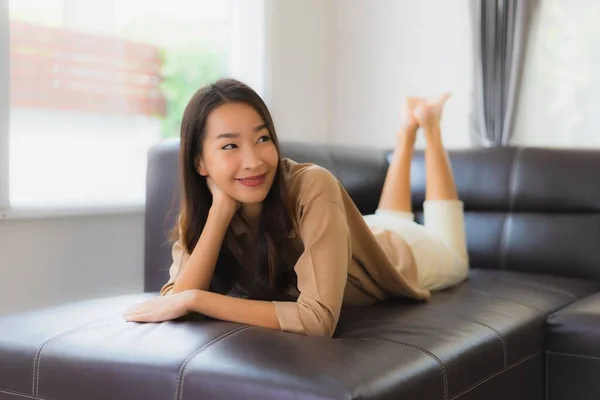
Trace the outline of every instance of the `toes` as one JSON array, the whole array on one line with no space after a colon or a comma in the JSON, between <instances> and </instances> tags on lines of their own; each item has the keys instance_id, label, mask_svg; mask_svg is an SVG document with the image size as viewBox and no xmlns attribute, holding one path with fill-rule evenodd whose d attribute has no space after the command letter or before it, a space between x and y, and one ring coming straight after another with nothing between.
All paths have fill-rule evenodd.
<instances>
[{"instance_id":1,"label":"toes","mask_svg":"<svg viewBox=\"0 0 600 400\"><path fill-rule=\"evenodd\" d=\"M450 98L452 93L450 92L444 92L439 98L437 102L439 104L443 104Z\"/></svg>"},{"instance_id":2,"label":"toes","mask_svg":"<svg viewBox=\"0 0 600 400\"><path fill-rule=\"evenodd\" d=\"M432 119L441 120L442 111L445 104L451 95L451 92L446 92L435 98L427 98L411 96L405 98L404 111L405 109L406 119L410 121L412 116L420 124Z\"/></svg>"},{"instance_id":3,"label":"toes","mask_svg":"<svg viewBox=\"0 0 600 400\"><path fill-rule=\"evenodd\" d=\"M414 109L424 100L420 97L416 97L412 96L413 97L407 97L405 100L405 104L408 109Z\"/></svg>"},{"instance_id":4,"label":"toes","mask_svg":"<svg viewBox=\"0 0 600 400\"><path fill-rule=\"evenodd\" d=\"M420 99L415 97L407 97L404 102L403 109L403 115L406 119L410 119L415 109L420 103Z\"/></svg>"}]
</instances>

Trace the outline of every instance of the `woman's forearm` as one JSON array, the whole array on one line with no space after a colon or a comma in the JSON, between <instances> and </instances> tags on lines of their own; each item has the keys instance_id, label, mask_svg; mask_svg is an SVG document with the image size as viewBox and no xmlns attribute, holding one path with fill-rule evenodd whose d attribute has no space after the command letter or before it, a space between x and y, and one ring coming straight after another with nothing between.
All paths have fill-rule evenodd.
<instances>
[{"instance_id":1,"label":"woman's forearm","mask_svg":"<svg viewBox=\"0 0 600 400\"><path fill-rule=\"evenodd\" d=\"M187 290L192 289L208 290L212 278L219 253L228 226L232 217L227 213L219 210L215 208L211 208L203 231L184 268L179 273L175 281L172 292L173 294Z\"/></svg>"},{"instance_id":2,"label":"woman's forearm","mask_svg":"<svg viewBox=\"0 0 600 400\"><path fill-rule=\"evenodd\" d=\"M189 310L220 320L279 330L281 329L277 316L274 303L268 301L250 300L237 298L201 290L195 290L189 305Z\"/></svg>"}]
</instances>

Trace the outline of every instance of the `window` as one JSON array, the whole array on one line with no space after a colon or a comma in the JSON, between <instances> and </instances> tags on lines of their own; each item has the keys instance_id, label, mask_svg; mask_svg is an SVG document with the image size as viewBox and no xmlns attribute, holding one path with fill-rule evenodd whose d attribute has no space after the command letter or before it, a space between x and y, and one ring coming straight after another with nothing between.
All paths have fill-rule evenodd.
<instances>
[{"instance_id":1,"label":"window","mask_svg":"<svg viewBox=\"0 0 600 400\"><path fill-rule=\"evenodd\" d=\"M8 139L9 149L8 176L9 202L12 207L69 207L143 204L145 193L146 154L149 147L163 139L178 137L183 109L194 92L201 86L220 77L231 76L243 79L262 93L262 80L261 47L254 52L248 52L249 44L257 47L262 44L262 2L237 0L169 0L17 0L8 2L8 41L10 92ZM2 191L2 156L0 151L0 195ZM240 65L248 65L248 77L242 73Z\"/></svg>"},{"instance_id":2,"label":"window","mask_svg":"<svg viewBox=\"0 0 600 400\"><path fill-rule=\"evenodd\" d=\"M515 126L514 143L519 144L561 147L600 147L600 137L597 133L597 128L600 124L600 117L597 111L600 106L600 54L600 3L596 0L582 0L574 2L565 0L545 0L540 2L531 27Z\"/></svg>"}]
</instances>

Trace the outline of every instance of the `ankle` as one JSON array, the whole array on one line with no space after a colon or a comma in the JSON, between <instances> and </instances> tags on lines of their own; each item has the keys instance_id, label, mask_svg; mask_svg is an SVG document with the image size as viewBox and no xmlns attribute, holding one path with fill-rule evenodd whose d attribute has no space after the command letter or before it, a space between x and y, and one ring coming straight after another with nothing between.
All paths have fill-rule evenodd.
<instances>
[{"instance_id":1,"label":"ankle","mask_svg":"<svg viewBox=\"0 0 600 400\"><path fill-rule=\"evenodd\" d=\"M402 141L414 145L416 138L418 127L418 125L413 126L411 125L403 125L399 130L397 136L397 140L398 142Z\"/></svg>"},{"instance_id":2,"label":"ankle","mask_svg":"<svg viewBox=\"0 0 600 400\"><path fill-rule=\"evenodd\" d=\"M442 143L441 131L439 127L440 126L432 126L427 128L426 127L424 135L426 140L426 144L429 145L441 145Z\"/></svg>"}]
</instances>

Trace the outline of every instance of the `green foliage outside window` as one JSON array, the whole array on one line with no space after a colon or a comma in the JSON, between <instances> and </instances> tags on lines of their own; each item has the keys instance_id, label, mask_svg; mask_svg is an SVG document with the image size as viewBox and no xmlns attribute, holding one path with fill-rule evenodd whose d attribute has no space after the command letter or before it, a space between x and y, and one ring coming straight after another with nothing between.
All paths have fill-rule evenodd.
<instances>
[{"instance_id":1,"label":"green foliage outside window","mask_svg":"<svg viewBox=\"0 0 600 400\"><path fill-rule=\"evenodd\" d=\"M224 55L216 51L204 48L179 48L175 49L163 49L163 80L160 87L167 103L166 117L162 121L162 138L179 137L181 120L185 107L195 92L204 85L216 80L223 75L226 68Z\"/></svg>"}]
</instances>

